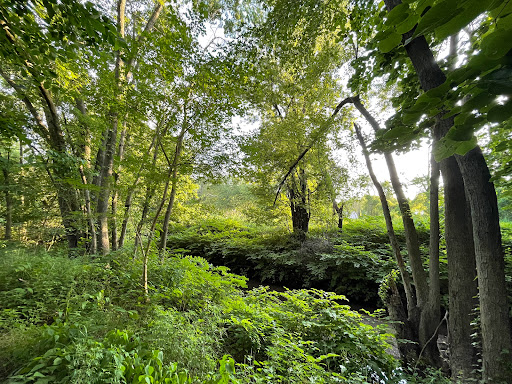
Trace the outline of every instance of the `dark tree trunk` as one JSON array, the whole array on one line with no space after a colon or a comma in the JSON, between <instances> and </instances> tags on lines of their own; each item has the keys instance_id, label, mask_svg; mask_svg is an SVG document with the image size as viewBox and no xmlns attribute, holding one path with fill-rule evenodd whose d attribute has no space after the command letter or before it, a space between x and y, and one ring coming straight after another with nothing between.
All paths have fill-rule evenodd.
<instances>
[{"instance_id":1,"label":"dark tree trunk","mask_svg":"<svg viewBox=\"0 0 512 384\"><path fill-rule=\"evenodd\" d=\"M501 237L496 195L485 160L478 146L464 156L455 156L461 173L467 197L470 204L480 299L482 340L483 351L482 356L483 379L486 383L499 382L509 363L512 344L505 285L504 256L501 244ZM413 40L405 46L407 52L418 75L419 80L424 92L439 86L445 82L446 78L436 62L425 38L421 36ZM442 120L442 112L438 117L441 124L447 124L438 128L441 135L445 135L447 130L453 123L453 118ZM384 0L389 11L402 2L399 0ZM450 177L444 174L443 165L441 164L444 182L449 181ZM453 268L458 271L466 265L457 263ZM458 225L463 227L467 225L465 218ZM404 35L404 40L411 36L412 31ZM451 192L447 190L445 194L445 200ZM467 318L461 318L460 322L467 322ZM457 313L451 313L451 321L454 322L453 316ZM449 220L451 213L446 212L446 216ZM452 244L453 248L457 249L457 245ZM448 258L453 257L449 252ZM457 197L453 196L454 202ZM449 242L447 238L447 249Z\"/></svg>"},{"instance_id":2,"label":"dark tree trunk","mask_svg":"<svg viewBox=\"0 0 512 384\"><path fill-rule=\"evenodd\" d=\"M506 291L504 255L502 247L497 200L494 186L490 179L491 177L479 146L469 152L464 156L456 156L463 178L471 210L471 216L473 229L477 272L478 276L482 341L483 368L484 380L489 383L510 379L510 365L512 348L508 300Z\"/></svg>"},{"instance_id":3,"label":"dark tree trunk","mask_svg":"<svg viewBox=\"0 0 512 384\"><path fill-rule=\"evenodd\" d=\"M300 241L304 241L309 228L309 224L310 214L308 210L307 191L307 183L305 179L305 174L303 170L299 170L298 175L298 184L295 176L292 176L288 191L288 196L290 205L292 221L292 225L294 236L298 238Z\"/></svg>"},{"instance_id":4,"label":"dark tree trunk","mask_svg":"<svg viewBox=\"0 0 512 384\"><path fill-rule=\"evenodd\" d=\"M342 232L343 228L343 217L344 203L341 203L341 205L338 205L333 199L333 208L337 215L338 219L338 224L337 226L339 231Z\"/></svg>"}]
</instances>

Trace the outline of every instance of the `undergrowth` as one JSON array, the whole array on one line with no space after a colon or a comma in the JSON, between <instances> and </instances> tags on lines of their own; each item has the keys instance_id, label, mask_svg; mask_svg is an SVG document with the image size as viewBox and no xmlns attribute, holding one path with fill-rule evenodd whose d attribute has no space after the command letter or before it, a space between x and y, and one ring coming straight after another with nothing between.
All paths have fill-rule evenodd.
<instances>
[{"instance_id":1,"label":"undergrowth","mask_svg":"<svg viewBox=\"0 0 512 384\"><path fill-rule=\"evenodd\" d=\"M18 245L0 249L0 381L8 383L337 383L398 383L405 376L395 359L386 352L390 338L385 325L375 328L365 324L363 315L350 310L343 296L314 289L291 290L276 292L263 288L246 291L246 278L232 273L225 267L214 267L203 258L169 254L163 263L152 253L149 268L149 294L145 296L141 284L142 263L123 250L105 257L68 259L63 253L23 248ZM417 380L409 375L408 382L432 382Z\"/></svg>"},{"instance_id":2,"label":"undergrowth","mask_svg":"<svg viewBox=\"0 0 512 384\"><path fill-rule=\"evenodd\" d=\"M380 303L377 293L380 281L396 267L383 218L367 218L363 220L346 220L343 233L338 231L312 230L306 241L300 242L287 232L281 229L263 229L243 225L233 220L209 219L189 227L176 225L169 234L168 247L174 252L183 250L192 255L203 257L215 265L226 265L235 272L248 276L253 282L285 286L289 288L319 288L345 295L350 301L376 308ZM418 229L426 264L428 252L428 230L420 225ZM403 230L397 229L398 239L405 249Z\"/></svg>"}]
</instances>

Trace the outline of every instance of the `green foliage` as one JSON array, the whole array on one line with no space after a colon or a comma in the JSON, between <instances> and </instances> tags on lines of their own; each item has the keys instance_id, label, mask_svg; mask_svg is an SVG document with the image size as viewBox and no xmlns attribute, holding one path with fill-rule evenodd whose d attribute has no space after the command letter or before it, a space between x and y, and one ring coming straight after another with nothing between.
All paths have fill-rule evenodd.
<instances>
[{"instance_id":1,"label":"green foliage","mask_svg":"<svg viewBox=\"0 0 512 384\"><path fill-rule=\"evenodd\" d=\"M327 369L342 374L346 372L370 372L390 374L395 366L392 357L384 352L387 347L386 340L390 336L382 332L384 328L373 328L362 323L363 319L361 315L350 310L349 306L340 304L346 297L317 290L304 290L280 292L270 291L265 287L249 291L243 301L233 302L232 307L225 310L228 316L226 345L229 352L239 361L247 359L255 364L260 360L269 360L277 377L284 379L288 371L292 376L286 380L294 382L293 377L299 378L306 374L300 364L307 362L322 363ZM266 372L262 364L262 372Z\"/></svg>"},{"instance_id":2,"label":"green foliage","mask_svg":"<svg viewBox=\"0 0 512 384\"><path fill-rule=\"evenodd\" d=\"M12 383L258 383L334 382L363 383L379 378L397 380L405 374L395 370L397 363L387 352L389 336L386 325L374 327L366 324L376 322L344 306L345 297L315 289L277 292L264 288L242 291L246 279L231 273L224 267L213 267L202 258L191 256L167 255L164 263L151 256L149 268L149 296L145 298L139 282L141 263L122 251L108 257L91 260L84 258L69 259L58 253L52 254L9 246L1 250L0 286L2 319L0 330L0 376ZM217 236L217 240L236 235L253 233L233 222L220 223L211 220L203 226L203 235ZM341 243L338 252L352 253L351 260L376 258L360 246L351 248L347 243ZM269 235L268 240L276 241L275 247L281 241Z\"/></svg>"},{"instance_id":3,"label":"green foliage","mask_svg":"<svg viewBox=\"0 0 512 384\"><path fill-rule=\"evenodd\" d=\"M215 265L225 265L253 280L266 283L284 285L291 288L300 288L319 287L346 295L352 300L376 304L378 286L383 277L395 266L385 228L381 220L349 221L343 234L335 233L313 235L302 244L287 233L272 229L262 230L244 226L229 220L210 220L188 228L176 227L169 237L168 245L175 250L184 250L192 255L204 257Z\"/></svg>"}]
</instances>

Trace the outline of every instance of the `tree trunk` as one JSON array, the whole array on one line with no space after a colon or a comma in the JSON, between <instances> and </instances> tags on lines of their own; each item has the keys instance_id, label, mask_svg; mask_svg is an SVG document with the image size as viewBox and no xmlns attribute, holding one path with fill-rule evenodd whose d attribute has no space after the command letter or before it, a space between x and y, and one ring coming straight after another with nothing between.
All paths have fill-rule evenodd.
<instances>
[{"instance_id":1,"label":"tree trunk","mask_svg":"<svg viewBox=\"0 0 512 384\"><path fill-rule=\"evenodd\" d=\"M138 247L140 245L142 249L142 229L146 220L147 216L149 212L149 206L152 198L155 192L155 186L147 186L147 190L144 201L142 210L141 217L137 225L135 236L134 253L134 257L136 256Z\"/></svg>"},{"instance_id":2,"label":"tree trunk","mask_svg":"<svg viewBox=\"0 0 512 384\"><path fill-rule=\"evenodd\" d=\"M470 206L472 222L479 290L483 364L483 378L486 383L497 383L510 378L510 364L512 347L509 312L509 306L506 289L504 255L502 247L497 201L494 186L490 180L491 176L479 147L476 147L464 156L455 156L464 179L464 183Z\"/></svg>"},{"instance_id":3,"label":"tree trunk","mask_svg":"<svg viewBox=\"0 0 512 384\"><path fill-rule=\"evenodd\" d=\"M404 228L409 258L411 265L413 278L415 284L417 305L421 310L428 299L428 283L420 252L418 237L414 222L412 218L409 203L404 193L393 158L391 153L385 152L384 155L390 176L391 183L393 187L400 209ZM379 124L361 103L358 97L353 98L354 105L370 124L376 133L380 130Z\"/></svg>"},{"instance_id":4,"label":"tree trunk","mask_svg":"<svg viewBox=\"0 0 512 384\"><path fill-rule=\"evenodd\" d=\"M404 288L406 294L408 313L414 313L416 306L416 301L413 293L410 275L406 268L397 239L395 234L389 207L385 193L382 186L376 177L371 162L365 141L358 126L354 123L355 132L362 149L365 160L370 177L378 193L386 223L387 232L394 255L401 274Z\"/></svg>"},{"instance_id":5,"label":"tree trunk","mask_svg":"<svg viewBox=\"0 0 512 384\"><path fill-rule=\"evenodd\" d=\"M338 224L337 226L339 231L342 232L343 228L343 217L344 203L341 203L341 205L338 205L333 199L333 207L335 212L336 212L338 219Z\"/></svg>"},{"instance_id":6,"label":"tree trunk","mask_svg":"<svg viewBox=\"0 0 512 384\"><path fill-rule=\"evenodd\" d=\"M46 124L30 100L26 92L24 87L19 86L0 69L0 74L15 91L23 102L34 119L36 123L34 129L46 142L55 153L67 156L66 144L60 124L56 106L54 102L51 93L44 87L44 82L36 83L37 89L42 102L44 112L46 119ZM67 165L59 164L58 158L54 159L56 164L55 169L56 181L55 185L57 192L62 220L71 254L78 245L80 236L80 224L76 214L78 210L79 206L76 194L74 188L62 181L75 177ZM33 63L26 57L25 64L25 69L32 75L33 79L39 79L40 75ZM8 28L4 28L7 40L16 48L16 38Z\"/></svg>"},{"instance_id":7,"label":"tree trunk","mask_svg":"<svg viewBox=\"0 0 512 384\"><path fill-rule=\"evenodd\" d=\"M182 129L177 139L176 147L172 165L172 176L171 189L170 196L165 215L162 227L161 235L159 246L160 257L163 257L165 250L167 246L167 240L170 218L176 194L177 187L178 171L178 165L181 156L184 138L187 130L186 125L189 124L185 121L184 127Z\"/></svg>"},{"instance_id":8,"label":"tree trunk","mask_svg":"<svg viewBox=\"0 0 512 384\"><path fill-rule=\"evenodd\" d=\"M166 178L166 182L163 193L162 192L162 197L154 216L152 222L148 235L148 238L145 250L146 256L149 252L152 240L153 240L154 232L159 218L164 205L167 199L167 195L172 174L173 170L171 166Z\"/></svg>"},{"instance_id":9,"label":"tree trunk","mask_svg":"<svg viewBox=\"0 0 512 384\"><path fill-rule=\"evenodd\" d=\"M117 185L119 180L119 176L122 170L122 166L121 164L124 158L124 155L127 138L127 126L126 120L123 124L123 129L121 133L119 142L118 151L119 164L117 170L114 175L113 195L111 205L111 215L112 213L111 222L111 244L113 251L118 249L117 221L117 216L118 192Z\"/></svg>"},{"instance_id":10,"label":"tree trunk","mask_svg":"<svg viewBox=\"0 0 512 384\"><path fill-rule=\"evenodd\" d=\"M6 208L5 224L5 228L4 239L9 241L12 237L12 217L13 203L12 198L10 192L10 173L8 169L8 164L2 170L4 178L4 184L5 191L4 189Z\"/></svg>"},{"instance_id":11,"label":"tree trunk","mask_svg":"<svg viewBox=\"0 0 512 384\"><path fill-rule=\"evenodd\" d=\"M310 214L307 207L307 184L305 180L305 175L303 170L299 170L298 181L298 185L294 176L292 176L288 191L288 195L291 212L293 233L295 237L301 241L304 241L309 228L309 224Z\"/></svg>"},{"instance_id":12,"label":"tree trunk","mask_svg":"<svg viewBox=\"0 0 512 384\"><path fill-rule=\"evenodd\" d=\"M478 146L464 156L456 156L456 160L461 172L467 197L470 203L480 299L482 337L483 379L486 383L497 382L509 363L512 344L505 284L504 261L504 256L501 244L501 237L496 195L485 160ZM425 38L421 35L405 46L407 52L416 71L423 90L427 91L439 86L445 82L446 78L436 62ZM389 11L402 2L399 0L384 0ZM443 120L448 129L453 123L453 118ZM404 35L404 40L411 36L412 31ZM443 180L448 180L448 175L443 175ZM453 268L462 268L464 265L457 265ZM442 134L446 133L447 129L441 129ZM467 222L463 221L460 225L465 226ZM442 119L443 112L437 118ZM450 216L447 211L446 217Z\"/></svg>"},{"instance_id":13,"label":"tree trunk","mask_svg":"<svg viewBox=\"0 0 512 384\"><path fill-rule=\"evenodd\" d=\"M82 123L84 140L81 152L86 164L86 171L82 165L79 166L79 170L82 181L85 187L84 191L85 205L90 238L90 243L89 252L94 255L97 251L97 238L95 222L93 214L90 191L88 187L90 183L91 159L91 133L88 125ZM80 99L75 99L77 108L82 115L82 116L86 116L87 112L84 102Z\"/></svg>"},{"instance_id":14,"label":"tree trunk","mask_svg":"<svg viewBox=\"0 0 512 384\"><path fill-rule=\"evenodd\" d=\"M101 187L98 197L97 204L97 212L99 224L99 237L98 241L99 249L104 255L110 252L110 248L108 222L108 211L112 181L115 152L116 148L119 119L119 112L116 108L111 108L110 115L110 127L106 135L106 139L104 156L100 171ZM124 63L120 51L116 51L116 60L114 73L115 81L115 93L116 103L119 104L122 98L122 89L121 80ZM120 35L123 39L125 35L125 14L126 0L119 0L117 4L117 27Z\"/></svg>"},{"instance_id":15,"label":"tree trunk","mask_svg":"<svg viewBox=\"0 0 512 384\"><path fill-rule=\"evenodd\" d=\"M429 361L435 362L436 366L441 366L442 363L437 345L437 326L441 318L440 312L440 289L439 266L439 252L440 238L439 215L439 177L440 169L439 164L435 161L434 156L432 151L430 163L431 168L430 185L430 231L429 254L429 292L426 304L421 313L420 319L420 323L418 331L420 344L426 346L424 350L425 355Z\"/></svg>"},{"instance_id":16,"label":"tree trunk","mask_svg":"<svg viewBox=\"0 0 512 384\"><path fill-rule=\"evenodd\" d=\"M390 318L393 322L393 326L395 330L397 338L400 340L398 347L403 360L412 365L417 360L419 351L418 344L415 342L407 342L417 340L417 334L413 325L411 325L403 305L398 289L394 280L390 277L388 281L388 291L384 300L389 313Z\"/></svg>"},{"instance_id":17,"label":"tree trunk","mask_svg":"<svg viewBox=\"0 0 512 384\"><path fill-rule=\"evenodd\" d=\"M123 220L118 244L118 248L123 248L126 236L127 228L130 217L130 211L131 209L133 196L141 178L143 169L146 167L145 161L146 157L150 154L152 149L155 148L153 158L152 169L154 169L156 162L158 150L158 146L157 142L160 138L160 128L161 124L159 123L156 128L156 131L151 143L144 156L144 158L135 178L133 185L129 188L125 202L125 208Z\"/></svg>"}]
</instances>

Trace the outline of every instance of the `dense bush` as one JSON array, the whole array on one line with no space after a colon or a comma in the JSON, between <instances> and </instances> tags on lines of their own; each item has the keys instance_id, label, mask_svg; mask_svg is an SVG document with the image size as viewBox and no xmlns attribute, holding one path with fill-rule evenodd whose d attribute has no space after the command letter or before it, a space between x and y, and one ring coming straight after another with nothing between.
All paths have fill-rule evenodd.
<instances>
[{"instance_id":1,"label":"dense bush","mask_svg":"<svg viewBox=\"0 0 512 384\"><path fill-rule=\"evenodd\" d=\"M312 232L306 241L301 243L288 233L281 230L257 229L241 225L232 220L209 220L190 227L176 226L169 238L168 245L171 250L177 251L185 249L188 253L205 258L215 265L226 265L234 271L245 275L257 283L280 285L290 288L318 288L332 291L346 296L353 302L376 307L379 299L377 293L380 282L395 266L385 226L382 218L368 218L364 220L347 220L343 232ZM428 232L420 225L420 238L427 256ZM400 240L404 245L403 231L398 230Z\"/></svg>"},{"instance_id":2,"label":"dense bush","mask_svg":"<svg viewBox=\"0 0 512 384\"><path fill-rule=\"evenodd\" d=\"M346 297L316 289L276 292L264 287L246 290L246 278L233 274L225 267L214 267L201 257L168 253L163 263L153 251L149 261L149 293L145 295L141 282L142 262L122 250L107 257L69 259L62 254L10 246L0 250L0 380L9 383L344 383L400 382L405 377L410 383L431 382L406 374L386 351L390 336L385 325L374 328L368 324L367 317L351 310L345 303ZM311 282L318 281L314 274L327 275L330 268L353 266L354 281L361 278L354 263L360 263L361 270L375 269L375 276L368 272L363 281L375 280L388 263L360 245L352 247L344 238L312 240L297 248L285 234L266 234L265 243L258 243L256 232L229 226L220 230L208 228L201 236L236 239L231 245L246 242L261 250L268 244L275 250L276 264L298 268L291 260L293 255L305 264L303 276L309 276ZM341 287L344 279L331 274L337 287ZM314 263L327 266L325 271L310 269ZM277 256L277 251L289 254L289 260ZM432 373L436 383L442 383L442 377Z\"/></svg>"}]
</instances>

